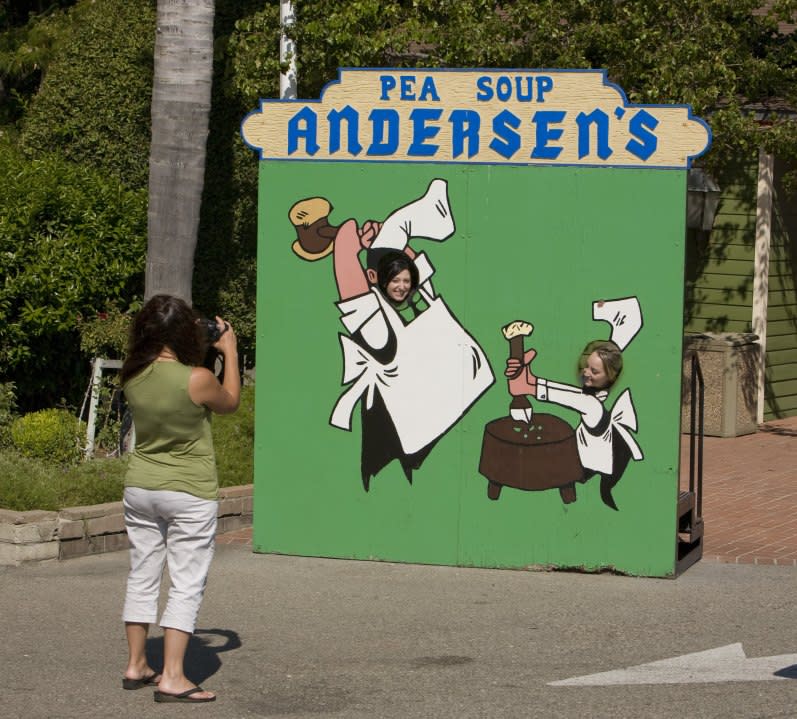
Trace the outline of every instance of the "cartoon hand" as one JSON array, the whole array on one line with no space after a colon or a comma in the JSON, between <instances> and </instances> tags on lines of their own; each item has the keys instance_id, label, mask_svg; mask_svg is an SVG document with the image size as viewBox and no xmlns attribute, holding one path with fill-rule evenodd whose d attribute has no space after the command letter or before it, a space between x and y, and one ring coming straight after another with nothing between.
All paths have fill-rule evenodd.
<instances>
[{"instance_id":1,"label":"cartoon hand","mask_svg":"<svg viewBox=\"0 0 797 719\"><path fill-rule=\"evenodd\" d=\"M522 362L519 359L510 357L507 361L505 375L508 379L508 383L509 393L513 396L531 395L536 396L537 379L531 371L530 364L538 352L534 349L529 349L524 354Z\"/></svg>"},{"instance_id":2,"label":"cartoon hand","mask_svg":"<svg viewBox=\"0 0 797 719\"><path fill-rule=\"evenodd\" d=\"M381 228L381 223L370 220L365 222L359 232L359 240L363 249L368 249L378 234Z\"/></svg>"}]
</instances>

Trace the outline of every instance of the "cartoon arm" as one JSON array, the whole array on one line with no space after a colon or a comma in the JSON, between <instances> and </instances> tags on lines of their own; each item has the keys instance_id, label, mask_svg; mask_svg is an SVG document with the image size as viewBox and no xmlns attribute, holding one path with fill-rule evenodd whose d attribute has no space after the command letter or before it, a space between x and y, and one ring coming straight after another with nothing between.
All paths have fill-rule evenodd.
<instances>
[{"instance_id":1,"label":"cartoon arm","mask_svg":"<svg viewBox=\"0 0 797 719\"><path fill-rule=\"evenodd\" d=\"M575 410L581 414L583 423L589 428L596 427L603 415L603 406L599 397L584 393L581 388L536 377L532 372L530 365L537 353L533 348L524 352L523 360L511 357L506 362L505 376L507 377L509 392L513 397L530 395L540 401L551 402Z\"/></svg>"},{"instance_id":2,"label":"cartoon arm","mask_svg":"<svg viewBox=\"0 0 797 719\"><path fill-rule=\"evenodd\" d=\"M362 231L358 229L356 221L350 218L338 230L334 245L334 252L333 256L335 277L339 295L342 301L367 293L369 289L368 282L359 259L359 253L363 246L361 242L361 236L366 234L366 226L369 243L375 233L373 223L366 223Z\"/></svg>"},{"instance_id":3,"label":"cartoon arm","mask_svg":"<svg viewBox=\"0 0 797 719\"><path fill-rule=\"evenodd\" d=\"M592 428L597 426L603 416L604 411L602 402L597 396L586 393L579 387L540 378L537 381L537 392L536 396L538 400L550 402L580 412L585 427Z\"/></svg>"}]
</instances>

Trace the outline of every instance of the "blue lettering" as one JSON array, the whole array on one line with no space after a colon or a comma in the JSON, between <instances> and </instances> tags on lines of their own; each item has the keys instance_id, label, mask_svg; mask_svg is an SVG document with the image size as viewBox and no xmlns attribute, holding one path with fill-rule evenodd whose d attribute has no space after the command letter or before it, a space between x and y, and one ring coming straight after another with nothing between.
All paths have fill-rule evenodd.
<instances>
[{"instance_id":1,"label":"blue lettering","mask_svg":"<svg viewBox=\"0 0 797 719\"><path fill-rule=\"evenodd\" d=\"M490 142L489 146L493 151L509 160L520 148L521 142L519 134L515 130L521 125L521 120L515 115L508 110L504 110L493 119L493 133L497 136Z\"/></svg>"},{"instance_id":2,"label":"blue lettering","mask_svg":"<svg viewBox=\"0 0 797 719\"><path fill-rule=\"evenodd\" d=\"M413 89L415 78L414 76L401 76L400 81L401 82L400 95L400 100L415 100L415 95Z\"/></svg>"},{"instance_id":3,"label":"blue lettering","mask_svg":"<svg viewBox=\"0 0 797 719\"><path fill-rule=\"evenodd\" d=\"M534 114L532 119L536 126L536 143L530 157L536 159L555 159L562 151L562 147L551 147L547 146L549 141L556 140L561 137L563 130L559 128L552 129L548 126L553 123L561 123L566 115L565 111L539 111Z\"/></svg>"},{"instance_id":4,"label":"blue lettering","mask_svg":"<svg viewBox=\"0 0 797 719\"><path fill-rule=\"evenodd\" d=\"M579 160L590 154L590 125L595 124L597 128L597 143L598 147L597 154L603 160L608 159L613 153L608 141L609 129L609 116L603 111L599 109L595 109L590 114L580 113L576 119L578 127L578 152Z\"/></svg>"},{"instance_id":5,"label":"blue lettering","mask_svg":"<svg viewBox=\"0 0 797 719\"><path fill-rule=\"evenodd\" d=\"M452 125L452 157L456 158L460 156L464 150L465 141L467 141L468 149L467 155L469 159L479 152L479 140L480 118L478 112L471 110L453 110L449 118Z\"/></svg>"},{"instance_id":6,"label":"blue lettering","mask_svg":"<svg viewBox=\"0 0 797 719\"><path fill-rule=\"evenodd\" d=\"M541 103L545 102L544 94L553 89L554 84L553 79L549 76L540 76L536 78L537 88L537 96L536 100Z\"/></svg>"},{"instance_id":7,"label":"blue lettering","mask_svg":"<svg viewBox=\"0 0 797 719\"><path fill-rule=\"evenodd\" d=\"M530 75L525 77L526 83L526 90L524 95L523 86L523 77L516 77L516 90L517 100L523 102L532 102L532 83L533 79Z\"/></svg>"},{"instance_id":8,"label":"blue lettering","mask_svg":"<svg viewBox=\"0 0 797 719\"><path fill-rule=\"evenodd\" d=\"M341 124L345 119L347 126L347 152L352 155L357 155L361 152L362 148L358 140L359 128L359 115L357 111L349 105L339 111L335 110L330 111L328 115L329 127L329 151L332 155L340 150L340 136Z\"/></svg>"},{"instance_id":9,"label":"blue lettering","mask_svg":"<svg viewBox=\"0 0 797 719\"><path fill-rule=\"evenodd\" d=\"M419 99L421 101L427 101L427 94L431 94L433 100L439 103L440 99L433 79L431 76L427 76L424 80Z\"/></svg>"},{"instance_id":10,"label":"blue lettering","mask_svg":"<svg viewBox=\"0 0 797 719\"><path fill-rule=\"evenodd\" d=\"M431 156L435 154L440 146L436 144L424 144L426 139L434 138L439 132L440 128L436 126L427 126L427 121L435 121L439 119L442 113L441 109L425 109L419 108L414 110L410 114L410 118L413 124L413 140L408 149L408 155L415 156Z\"/></svg>"},{"instance_id":11,"label":"blue lettering","mask_svg":"<svg viewBox=\"0 0 797 719\"><path fill-rule=\"evenodd\" d=\"M631 120L629 124L629 130L636 140L630 140L626 145L627 150L641 159L646 161L653 153L657 148L657 139L655 135L648 130L654 130L659 123L657 119L645 110L640 110Z\"/></svg>"},{"instance_id":12,"label":"blue lettering","mask_svg":"<svg viewBox=\"0 0 797 719\"><path fill-rule=\"evenodd\" d=\"M317 114L308 107L304 107L295 114L288 122L288 155L292 154L297 151L300 139L304 139L305 143L305 152L309 155L313 155L319 150L319 146L317 142Z\"/></svg>"},{"instance_id":13,"label":"blue lettering","mask_svg":"<svg viewBox=\"0 0 797 719\"><path fill-rule=\"evenodd\" d=\"M491 87L492 79L490 76L482 76L477 79L476 85L479 90L476 95L476 99L480 101L488 101L492 99L493 95L492 86Z\"/></svg>"},{"instance_id":14,"label":"blue lettering","mask_svg":"<svg viewBox=\"0 0 797 719\"><path fill-rule=\"evenodd\" d=\"M510 79L504 76L500 76L496 84L496 95L498 99L505 102L512 96L512 87Z\"/></svg>"},{"instance_id":15,"label":"blue lettering","mask_svg":"<svg viewBox=\"0 0 797 719\"><path fill-rule=\"evenodd\" d=\"M536 102L545 102L545 94L553 89L554 85L553 79L549 76L540 76L536 77L529 75L512 77L504 75L498 76L495 82L495 90L493 90L493 77L485 75L478 78L476 82L477 89L476 100L481 101L491 101L494 96L503 103L512 99L513 93L517 102L531 102L535 100L534 87L536 83Z\"/></svg>"},{"instance_id":16,"label":"blue lettering","mask_svg":"<svg viewBox=\"0 0 797 719\"><path fill-rule=\"evenodd\" d=\"M381 89L380 100L389 100L389 92L396 87L396 82L395 77L388 75L380 76Z\"/></svg>"},{"instance_id":17,"label":"blue lettering","mask_svg":"<svg viewBox=\"0 0 797 719\"><path fill-rule=\"evenodd\" d=\"M399 115L397 111L390 109L373 109L369 116L372 126L372 136L373 140L367 151L367 155L391 155L395 153L398 147L399 137Z\"/></svg>"}]
</instances>

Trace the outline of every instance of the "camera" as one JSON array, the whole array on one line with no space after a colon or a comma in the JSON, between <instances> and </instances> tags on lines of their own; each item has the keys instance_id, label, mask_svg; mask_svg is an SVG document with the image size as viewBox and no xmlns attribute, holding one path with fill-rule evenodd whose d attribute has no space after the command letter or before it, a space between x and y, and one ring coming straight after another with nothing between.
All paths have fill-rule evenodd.
<instances>
[{"instance_id":1,"label":"camera","mask_svg":"<svg viewBox=\"0 0 797 719\"><path fill-rule=\"evenodd\" d=\"M228 329L229 326L225 321L223 330L219 328L215 320L202 318L199 322L204 332L206 338L209 344L213 344L218 341L224 332Z\"/></svg>"}]
</instances>

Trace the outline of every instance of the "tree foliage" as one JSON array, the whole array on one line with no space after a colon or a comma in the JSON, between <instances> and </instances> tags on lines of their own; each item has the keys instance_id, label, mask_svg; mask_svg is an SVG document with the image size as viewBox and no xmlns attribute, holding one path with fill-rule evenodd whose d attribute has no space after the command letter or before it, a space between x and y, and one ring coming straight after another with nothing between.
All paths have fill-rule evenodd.
<instances>
[{"instance_id":1,"label":"tree foliage","mask_svg":"<svg viewBox=\"0 0 797 719\"><path fill-rule=\"evenodd\" d=\"M609 79L624 89L631 103L690 104L696 115L706 118L714 131L713 147L705 161L716 168L763 147L783 157L797 158L797 126L792 116L797 105L797 34L784 32L784 22L797 20L797 0L763 3L759 0L660 0L621 2L614 0L520 0L498 3L487 0L422 0L382 2L375 0L325 0L322 10L319 2L297 2L296 42L300 97L316 98L325 83L336 78L338 66L580 68L605 68ZM246 67L267 67L267 47L250 47L246 57ZM792 115L770 112L765 123L757 122L756 111L790 108ZM272 20L262 15L254 32L265 35ZM249 88L250 78L236 77L239 86Z\"/></svg>"},{"instance_id":2,"label":"tree foliage","mask_svg":"<svg viewBox=\"0 0 797 719\"><path fill-rule=\"evenodd\" d=\"M8 374L35 360L38 376L50 378L45 396L55 396L55 384L78 355L52 350L75 345L74 316L104 311L112 298L123 311L140 296L146 221L142 198L147 185L155 0L8 0L0 9L0 133L21 126L21 144L29 159L1 159L0 228L16 228L0 240L14 258L29 252L39 280L17 265L3 264L18 297L32 300L31 311L4 296L0 301L3 379L21 379ZM299 97L317 98L341 67L462 67L603 68L633 103L686 103L713 128L713 147L701 161L714 170L741 158L749 161L762 146L786 161L797 159L797 33L784 33L780 22L797 19L797 0L506 0L294 0L296 24L289 30L297 46ZM203 313L231 318L250 360L254 346L257 159L239 138L240 120L264 98L278 98L280 20L277 0L216 0L214 80L205 186L195 263L194 302ZM54 252L53 230L87 255ZM71 204L106 218L93 225L65 208ZM82 275L65 271L66 259L78 257L91 269ZM52 192L56 221L36 210ZM91 200L92 193L117 210L113 219ZM30 397L33 388L20 381L20 398ZM98 259L105 252L112 271L107 273ZM112 267L121 258L126 278ZM4 192L27 184L30 191ZM64 189L69 183L84 184L83 188ZM29 221L30 235L19 229ZM119 182L135 192L126 195ZM8 172L21 175L8 182Z\"/></svg>"},{"instance_id":3,"label":"tree foliage","mask_svg":"<svg viewBox=\"0 0 797 719\"><path fill-rule=\"evenodd\" d=\"M51 406L63 397L74 400L74 393L88 373L80 355L76 329L79 315L89 315L114 303L125 305L140 291L146 244L146 191L129 191L117 180L109 178L88 167L77 165L52 154L30 162L11 148L0 148L0 175L3 179L3 201L0 207L0 273L5 279L0 289L0 363L2 378L16 380L19 405L24 408Z\"/></svg>"},{"instance_id":4,"label":"tree foliage","mask_svg":"<svg viewBox=\"0 0 797 719\"><path fill-rule=\"evenodd\" d=\"M70 3L48 2L35 3L35 13L31 14L33 3L16 1L0 5L0 100L0 125L11 127L22 115L27 107L27 101L37 90L44 70L66 34L67 16L59 11L62 6Z\"/></svg>"},{"instance_id":5,"label":"tree foliage","mask_svg":"<svg viewBox=\"0 0 797 719\"><path fill-rule=\"evenodd\" d=\"M154 4L151 0L105 0L79 3L68 15L68 24L44 76L40 87L24 117L20 144L31 158L56 150L66 159L116 175L130 187L144 187L147 182L150 133L150 102L152 87L152 57L155 33Z\"/></svg>"}]
</instances>

